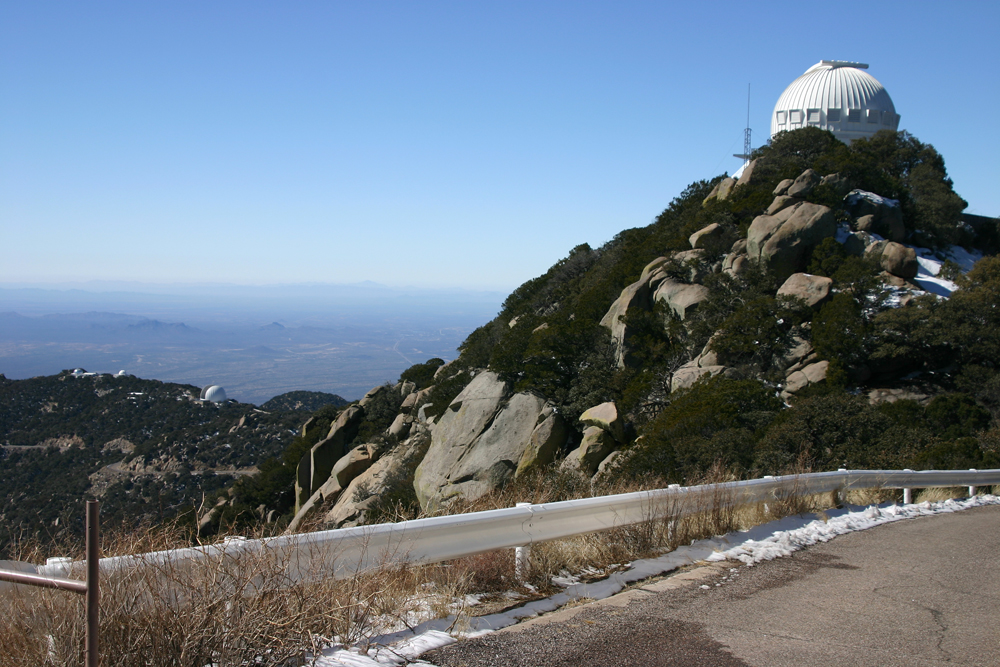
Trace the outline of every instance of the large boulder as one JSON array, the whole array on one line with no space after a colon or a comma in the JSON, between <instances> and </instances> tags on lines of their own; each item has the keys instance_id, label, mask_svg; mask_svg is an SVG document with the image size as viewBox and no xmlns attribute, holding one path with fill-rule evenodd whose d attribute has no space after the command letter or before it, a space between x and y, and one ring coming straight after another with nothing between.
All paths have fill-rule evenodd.
<instances>
[{"instance_id":1,"label":"large boulder","mask_svg":"<svg viewBox=\"0 0 1000 667\"><path fill-rule=\"evenodd\" d=\"M431 443L427 453L415 473L414 486L422 507L432 498L437 498L438 491L448 480L449 473L465 455L478 437L494 419L510 393L509 385L500 379L496 373L485 371L477 375L447 407L435 426Z\"/></svg>"},{"instance_id":2,"label":"large boulder","mask_svg":"<svg viewBox=\"0 0 1000 667\"><path fill-rule=\"evenodd\" d=\"M364 420L365 410L361 405L352 405L345 409L332 424L327 436L311 448L309 452L303 456L298 465L295 480L296 513L300 510L304 502L314 494L327 480L335 464L346 452L346 443L350 442L357 434L359 425Z\"/></svg>"},{"instance_id":3,"label":"large boulder","mask_svg":"<svg viewBox=\"0 0 1000 667\"><path fill-rule=\"evenodd\" d=\"M654 294L654 300L664 302L682 321L690 316L702 302L706 300L711 292L703 285L682 283L669 278L661 281Z\"/></svg>"},{"instance_id":4,"label":"large boulder","mask_svg":"<svg viewBox=\"0 0 1000 667\"><path fill-rule=\"evenodd\" d=\"M556 457L570 435L570 430L562 416L551 406L545 406L539 416L541 420L531 433L528 444L525 448L518 463L515 473L515 477L519 476L532 469L551 463Z\"/></svg>"},{"instance_id":5,"label":"large boulder","mask_svg":"<svg viewBox=\"0 0 1000 667\"><path fill-rule=\"evenodd\" d=\"M765 211L765 215L775 215L780 211L799 202L800 200L794 197L784 195L776 197Z\"/></svg>"},{"instance_id":6,"label":"large boulder","mask_svg":"<svg viewBox=\"0 0 1000 667\"><path fill-rule=\"evenodd\" d=\"M676 252L669 258L672 264L676 266L683 266L688 268L687 279L690 282L700 282L708 273L705 260L707 256L706 250L701 248L695 248L690 250Z\"/></svg>"},{"instance_id":7,"label":"large boulder","mask_svg":"<svg viewBox=\"0 0 1000 667\"><path fill-rule=\"evenodd\" d=\"M809 386L825 382L829 366L829 362L824 360L810 364L801 369L790 374L787 378L785 388L782 393L783 398L793 395Z\"/></svg>"},{"instance_id":8,"label":"large boulder","mask_svg":"<svg viewBox=\"0 0 1000 667\"><path fill-rule=\"evenodd\" d=\"M625 345L628 333L624 318L630 308L649 309L650 297L647 276L624 288L600 322L601 325L609 329L617 348L617 363L619 367L624 367L628 361L625 354Z\"/></svg>"},{"instance_id":9,"label":"large boulder","mask_svg":"<svg viewBox=\"0 0 1000 667\"><path fill-rule=\"evenodd\" d=\"M828 207L807 202L803 202L782 210L773 216L763 215L756 218L751 225L747 237L747 251L750 258L764 263L781 282L792 274L802 270L814 247L824 239L835 236L837 226L833 213Z\"/></svg>"},{"instance_id":10,"label":"large boulder","mask_svg":"<svg viewBox=\"0 0 1000 667\"><path fill-rule=\"evenodd\" d=\"M711 199L725 200L731 193L737 182L734 178L727 177L714 186L709 194L703 201L703 205L708 203Z\"/></svg>"},{"instance_id":11,"label":"large boulder","mask_svg":"<svg viewBox=\"0 0 1000 667\"><path fill-rule=\"evenodd\" d=\"M820 185L829 187L837 196L842 197L846 195L851 189L851 185L848 178L838 173L825 175L820 181Z\"/></svg>"},{"instance_id":12,"label":"large boulder","mask_svg":"<svg viewBox=\"0 0 1000 667\"><path fill-rule=\"evenodd\" d=\"M831 278L803 273L794 273L786 280L777 291L777 296L791 297L801 300L808 308L817 309L832 297L831 290L833 282Z\"/></svg>"},{"instance_id":13,"label":"large boulder","mask_svg":"<svg viewBox=\"0 0 1000 667\"><path fill-rule=\"evenodd\" d=\"M484 371L448 407L433 430L430 446L414 475L414 488L422 508L431 512L459 495L471 500L501 486L514 476L519 467L525 469L531 465L553 457L565 438L565 432L551 407L539 396L529 393L518 393L508 398L510 388L493 373ZM534 454L524 454L533 448Z\"/></svg>"},{"instance_id":14,"label":"large boulder","mask_svg":"<svg viewBox=\"0 0 1000 667\"><path fill-rule=\"evenodd\" d=\"M790 179L784 179L780 181L772 193L776 196L786 195L789 189L794 182L794 180L789 178Z\"/></svg>"},{"instance_id":15,"label":"large boulder","mask_svg":"<svg viewBox=\"0 0 1000 667\"><path fill-rule=\"evenodd\" d=\"M596 426L605 430L619 443L624 443L625 439L623 421L620 416L614 402L606 402L588 409L581 414L579 420L587 426Z\"/></svg>"},{"instance_id":16,"label":"large boulder","mask_svg":"<svg viewBox=\"0 0 1000 667\"><path fill-rule=\"evenodd\" d=\"M758 161L757 158L749 162L744 168L736 184L737 185L746 185L753 182L753 174Z\"/></svg>"},{"instance_id":17,"label":"large boulder","mask_svg":"<svg viewBox=\"0 0 1000 667\"><path fill-rule=\"evenodd\" d=\"M616 444L612 436L602 428L596 426L592 426L585 429L580 446L568 454L562 465L565 469L577 469L590 476L594 475L600 463L614 450Z\"/></svg>"},{"instance_id":18,"label":"large boulder","mask_svg":"<svg viewBox=\"0 0 1000 667\"><path fill-rule=\"evenodd\" d=\"M428 436L425 427L417 425L413 430L414 435L407 439L372 463L370 467L359 474L346 486L324 518L324 523L332 528L353 526L365 522L367 510L380 501L381 496L412 484L412 473L419 457L423 454Z\"/></svg>"},{"instance_id":19,"label":"large boulder","mask_svg":"<svg viewBox=\"0 0 1000 667\"><path fill-rule=\"evenodd\" d=\"M906 231L899 202L867 191L859 190L853 190L845 198L848 211L856 218L855 225L858 231L876 234L890 241L901 242L906 239Z\"/></svg>"},{"instance_id":20,"label":"large boulder","mask_svg":"<svg viewBox=\"0 0 1000 667\"><path fill-rule=\"evenodd\" d=\"M730 253L724 258L722 268L723 272L733 276L739 276L746 272L749 268L749 258L745 253Z\"/></svg>"},{"instance_id":21,"label":"large boulder","mask_svg":"<svg viewBox=\"0 0 1000 667\"><path fill-rule=\"evenodd\" d=\"M339 460L334 466L327 481L319 487L319 492L324 502L331 502L337 498L342 490L356 477L367 469L378 457L382 449L377 445L369 443L360 445L353 448Z\"/></svg>"},{"instance_id":22,"label":"large boulder","mask_svg":"<svg viewBox=\"0 0 1000 667\"><path fill-rule=\"evenodd\" d=\"M821 182L822 178L818 173L811 169L807 169L795 179L787 191L787 195L800 198L804 198Z\"/></svg>"},{"instance_id":23,"label":"large boulder","mask_svg":"<svg viewBox=\"0 0 1000 667\"><path fill-rule=\"evenodd\" d=\"M408 436L415 418L407 414L399 413L394 419L388 430L389 435L399 440L403 440Z\"/></svg>"},{"instance_id":24,"label":"large boulder","mask_svg":"<svg viewBox=\"0 0 1000 667\"><path fill-rule=\"evenodd\" d=\"M533 433L545 405L544 399L532 393L518 393L513 396L488 427L472 444L461 459L450 469L446 479L436 490L436 498L432 495L425 509L432 509L440 503L459 495L471 500L502 486L515 475L519 463L530 442Z\"/></svg>"},{"instance_id":25,"label":"large boulder","mask_svg":"<svg viewBox=\"0 0 1000 667\"><path fill-rule=\"evenodd\" d=\"M895 242L889 242L883 248L880 259L880 265L884 270L893 275L908 280L915 278L918 273L919 265L916 254L914 249Z\"/></svg>"},{"instance_id":26,"label":"large boulder","mask_svg":"<svg viewBox=\"0 0 1000 667\"><path fill-rule=\"evenodd\" d=\"M689 242L693 249L708 249L723 248L731 244L734 234L718 223L713 223L697 231L689 237Z\"/></svg>"},{"instance_id":27,"label":"large boulder","mask_svg":"<svg viewBox=\"0 0 1000 667\"><path fill-rule=\"evenodd\" d=\"M699 366L696 360L692 360L674 372L671 381L671 391L673 392L694 385L697 381L706 376L710 377L721 374L732 374L733 370L723 365L713 365Z\"/></svg>"},{"instance_id":28,"label":"large boulder","mask_svg":"<svg viewBox=\"0 0 1000 667\"><path fill-rule=\"evenodd\" d=\"M791 344L784 354L775 360L774 365L777 370L784 372L787 376L817 361L817 356L811 344L811 342L799 335L794 335Z\"/></svg>"}]
</instances>

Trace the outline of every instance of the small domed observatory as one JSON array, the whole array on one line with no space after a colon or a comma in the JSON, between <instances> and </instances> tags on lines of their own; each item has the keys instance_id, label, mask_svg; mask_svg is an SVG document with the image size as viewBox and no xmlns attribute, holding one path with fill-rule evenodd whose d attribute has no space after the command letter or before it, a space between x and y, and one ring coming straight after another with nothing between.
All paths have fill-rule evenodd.
<instances>
[{"instance_id":1,"label":"small domed observatory","mask_svg":"<svg viewBox=\"0 0 1000 667\"><path fill-rule=\"evenodd\" d=\"M868 64L844 61L824 60L811 67L788 86L779 98L771 118L771 137L782 131L789 131L809 126L831 131L837 138L846 143L863 137L868 138L883 129L897 131L900 118L888 93L878 80L866 72Z\"/></svg>"},{"instance_id":2,"label":"small domed observatory","mask_svg":"<svg viewBox=\"0 0 1000 667\"><path fill-rule=\"evenodd\" d=\"M200 400L216 403L221 403L226 401L227 399L226 393L223 387L218 385L208 385L202 389L200 396Z\"/></svg>"}]
</instances>

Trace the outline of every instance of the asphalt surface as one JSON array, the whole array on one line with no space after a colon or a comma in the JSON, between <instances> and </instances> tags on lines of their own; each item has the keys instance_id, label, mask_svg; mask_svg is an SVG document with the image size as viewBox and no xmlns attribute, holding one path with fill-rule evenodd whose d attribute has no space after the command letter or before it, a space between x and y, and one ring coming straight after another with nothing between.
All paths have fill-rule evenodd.
<instances>
[{"instance_id":1,"label":"asphalt surface","mask_svg":"<svg viewBox=\"0 0 1000 667\"><path fill-rule=\"evenodd\" d=\"M1000 665L1000 507L989 506L951 514L902 521L842 536L777 560L749 567L733 563L703 567L677 577L649 583L606 600L559 611L510 628L424 654L422 658L442 667L637 666L733 666L870 665L875 666Z\"/></svg>"}]
</instances>

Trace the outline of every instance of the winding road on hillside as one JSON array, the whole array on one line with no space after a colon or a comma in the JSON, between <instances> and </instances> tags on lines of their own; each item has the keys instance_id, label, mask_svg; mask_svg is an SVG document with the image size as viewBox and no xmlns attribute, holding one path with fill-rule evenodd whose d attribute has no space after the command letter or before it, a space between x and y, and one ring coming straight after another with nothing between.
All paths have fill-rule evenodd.
<instances>
[{"instance_id":1,"label":"winding road on hillside","mask_svg":"<svg viewBox=\"0 0 1000 667\"><path fill-rule=\"evenodd\" d=\"M988 506L955 513L902 521L843 536L777 560L750 567L730 563L708 566L646 584L608 599L560 611L513 627L424 654L421 658L441 667L534 667L755 666L851 665L884 667L958 665L981 666L1000 665L1000 506Z\"/></svg>"}]
</instances>

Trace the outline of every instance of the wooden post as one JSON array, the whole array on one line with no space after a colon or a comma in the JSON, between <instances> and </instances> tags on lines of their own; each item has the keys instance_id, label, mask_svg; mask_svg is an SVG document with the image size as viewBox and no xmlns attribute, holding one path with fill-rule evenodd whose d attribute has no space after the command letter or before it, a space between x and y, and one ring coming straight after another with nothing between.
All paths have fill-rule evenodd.
<instances>
[{"instance_id":1,"label":"wooden post","mask_svg":"<svg viewBox=\"0 0 1000 667\"><path fill-rule=\"evenodd\" d=\"M86 507L86 589L85 600L86 618L85 663L86 667L99 667L99 601L100 597L99 582L99 560L100 530L99 521L100 503L96 500L88 500Z\"/></svg>"}]
</instances>

